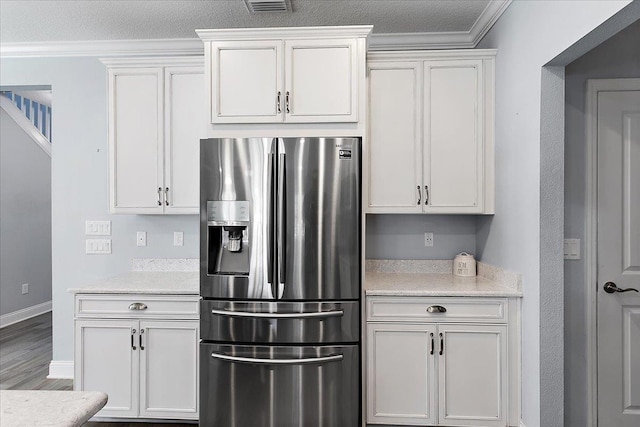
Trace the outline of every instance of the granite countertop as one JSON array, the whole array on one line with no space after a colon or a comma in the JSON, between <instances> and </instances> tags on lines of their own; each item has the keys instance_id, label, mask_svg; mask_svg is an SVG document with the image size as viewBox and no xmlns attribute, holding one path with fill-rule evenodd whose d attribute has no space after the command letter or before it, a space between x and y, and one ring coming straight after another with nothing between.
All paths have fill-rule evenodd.
<instances>
[{"instance_id":1,"label":"granite countertop","mask_svg":"<svg viewBox=\"0 0 640 427\"><path fill-rule=\"evenodd\" d=\"M69 292L76 293L110 294L110 293L127 294L165 294L188 295L199 295L199 273L182 271L178 272L159 271L135 271L109 278L92 283L68 289Z\"/></svg>"},{"instance_id":2,"label":"granite countertop","mask_svg":"<svg viewBox=\"0 0 640 427\"><path fill-rule=\"evenodd\" d=\"M0 395L0 418L2 426L21 427L81 427L107 403L107 394L100 392L65 391L1 390Z\"/></svg>"},{"instance_id":3,"label":"granite countertop","mask_svg":"<svg viewBox=\"0 0 640 427\"><path fill-rule=\"evenodd\" d=\"M508 272L486 264L478 263L478 271L480 275L473 277L459 277L452 274L452 262L448 260L424 261L412 261L368 260L364 283L365 295L370 296L419 296L458 297L462 296L475 297L523 297L520 275Z\"/></svg>"}]
</instances>

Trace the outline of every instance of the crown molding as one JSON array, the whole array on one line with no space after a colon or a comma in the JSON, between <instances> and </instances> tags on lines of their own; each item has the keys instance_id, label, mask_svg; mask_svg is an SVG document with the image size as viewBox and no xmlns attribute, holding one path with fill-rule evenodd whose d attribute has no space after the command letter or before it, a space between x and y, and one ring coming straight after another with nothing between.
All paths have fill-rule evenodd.
<instances>
[{"instance_id":1,"label":"crown molding","mask_svg":"<svg viewBox=\"0 0 640 427\"><path fill-rule=\"evenodd\" d=\"M368 52L367 57L367 61L412 61L435 60L443 60L455 58L480 59L493 59L497 54L497 49L441 49L435 50L413 50L409 52L400 50L392 51L378 51Z\"/></svg>"},{"instance_id":2,"label":"crown molding","mask_svg":"<svg viewBox=\"0 0 640 427\"><path fill-rule=\"evenodd\" d=\"M0 58L49 57L112 57L135 56L154 56L158 55L177 56L204 55L204 49L202 41L196 37L191 39L162 39L128 40L78 41L43 42L5 43L0 44Z\"/></svg>"},{"instance_id":3,"label":"crown molding","mask_svg":"<svg viewBox=\"0 0 640 427\"><path fill-rule=\"evenodd\" d=\"M367 25L332 27L294 27L247 29L196 30L197 34L204 39L214 38L218 40L229 39L239 40L260 37L299 37L303 38L316 37L322 38L343 37L369 37L369 51L452 49L470 49L475 47L507 8L512 0L491 0L469 31L455 32L370 34L373 26ZM93 41L30 42L16 43L0 43L0 58L52 57L98 57L103 58L133 56L191 56L204 54L203 41L199 38L180 39L113 40Z\"/></svg>"},{"instance_id":4,"label":"crown molding","mask_svg":"<svg viewBox=\"0 0 640 427\"><path fill-rule=\"evenodd\" d=\"M222 29L197 29L195 30L199 37L203 40L230 41L235 40L251 40L269 38L281 39L282 38L325 38L368 37L373 29L373 25L354 25L352 26L327 26L305 27L284 27L262 28L244 28Z\"/></svg>"},{"instance_id":5,"label":"crown molding","mask_svg":"<svg viewBox=\"0 0 640 427\"><path fill-rule=\"evenodd\" d=\"M406 33L372 34L369 46L369 51L415 50L448 49L472 49L478 44L511 3L513 0L491 0L474 23L469 31L453 32L415 33Z\"/></svg>"},{"instance_id":6,"label":"crown molding","mask_svg":"<svg viewBox=\"0 0 640 427\"><path fill-rule=\"evenodd\" d=\"M159 56L137 57L112 57L98 58L104 64L111 67L120 67L124 68L129 67L152 66L204 66L204 57L201 53L200 55L184 56Z\"/></svg>"}]
</instances>

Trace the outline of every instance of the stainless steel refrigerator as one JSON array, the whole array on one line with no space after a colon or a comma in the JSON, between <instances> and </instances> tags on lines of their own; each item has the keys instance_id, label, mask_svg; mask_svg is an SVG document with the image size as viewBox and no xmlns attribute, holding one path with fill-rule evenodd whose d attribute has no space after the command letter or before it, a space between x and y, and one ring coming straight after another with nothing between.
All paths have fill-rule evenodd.
<instances>
[{"instance_id":1,"label":"stainless steel refrigerator","mask_svg":"<svg viewBox=\"0 0 640 427\"><path fill-rule=\"evenodd\" d=\"M354 427L360 425L360 396L361 162L360 138L230 138L201 140L200 256L201 330L200 359L200 427Z\"/></svg>"}]
</instances>

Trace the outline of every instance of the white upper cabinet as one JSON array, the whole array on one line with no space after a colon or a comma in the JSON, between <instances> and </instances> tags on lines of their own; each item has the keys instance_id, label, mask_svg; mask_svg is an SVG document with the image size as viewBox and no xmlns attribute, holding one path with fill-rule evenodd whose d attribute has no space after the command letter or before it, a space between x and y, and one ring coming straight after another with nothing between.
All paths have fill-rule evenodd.
<instances>
[{"instance_id":1,"label":"white upper cabinet","mask_svg":"<svg viewBox=\"0 0 640 427\"><path fill-rule=\"evenodd\" d=\"M359 85L365 83L363 72L366 53L366 39L372 26L343 27L275 28L263 29L204 30L196 31L205 43L205 60L209 90L210 121L214 124L235 123L310 123L357 122Z\"/></svg>"},{"instance_id":2,"label":"white upper cabinet","mask_svg":"<svg viewBox=\"0 0 640 427\"><path fill-rule=\"evenodd\" d=\"M108 68L110 192L110 208L112 213L147 214L197 214L199 203L199 140L206 137L206 115L202 58L160 58L144 59L128 58L103 60Z\"/></svg>"},{"instance_id":3,"label":"white upper cabinet","mask_svg":"<svg viewBox=\"0 0 640 427\"><path fill-rule=\"evenodd\" d=\"M369 55L369 83L370 101L367 212L381 213L494 214L494 145L493 141L494 99L494 65L495 51L476 50L468 51L410 52L376 53Z\"/></svg>"},{"instance_id":4,"label":"white upper cabinet","mask_svg":"<svg viewBox=\"0 0 640 427\"><path fill-rule=\"evenodd\" d=\"M235 42L211 42L211 123L238 123L279 122L283 120L281 100L283 96L282 85L282 42L278 40L269 40L265 41Z\"/></svg>"}]
</instances>

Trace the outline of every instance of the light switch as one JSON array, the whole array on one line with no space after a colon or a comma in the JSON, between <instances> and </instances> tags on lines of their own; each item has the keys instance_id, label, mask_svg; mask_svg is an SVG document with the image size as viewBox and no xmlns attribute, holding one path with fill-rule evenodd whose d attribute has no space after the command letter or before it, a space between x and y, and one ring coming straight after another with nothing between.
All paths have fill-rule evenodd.
<instances>
[{"instance_id":1,"label":"light switch","mask_svg":"<svg viewBox=\"0 0 640 427\"><path fill-rule=\"evenodd\" d=\"M85 223L85 235L96 235L111 236L111 221L89 221L88 219Z\"/></svg>"},{"instance_id":2,"label":"light switch","mask_svg":"<svg viewBox=\"0 0 640 427\"><path fill-rule=\"evenodd\" d=\"M143 231L139 231L141 232L137 232L137 246L147 246L147 233Z\"/></svg>"},{"instance_id":3,"label":"light switch","mask_svg":"<svg viewBox=\"0 0 640 427\"><path fill-rule=\"evenodd\" d=\"M570 238L568 239L564 239L564 259L573 260L580 260L580 239Z\"/></svg>"},{"instance_id":4,"label":"light switch","mask_svg":"<svg viewBox=\"0 0 640 427\"><path fill-rule=\"evenodd\" d=\"M111 239L86 239L85 245L85 250L86 254L111 254Z\"/></svg>"}]
</instances>

